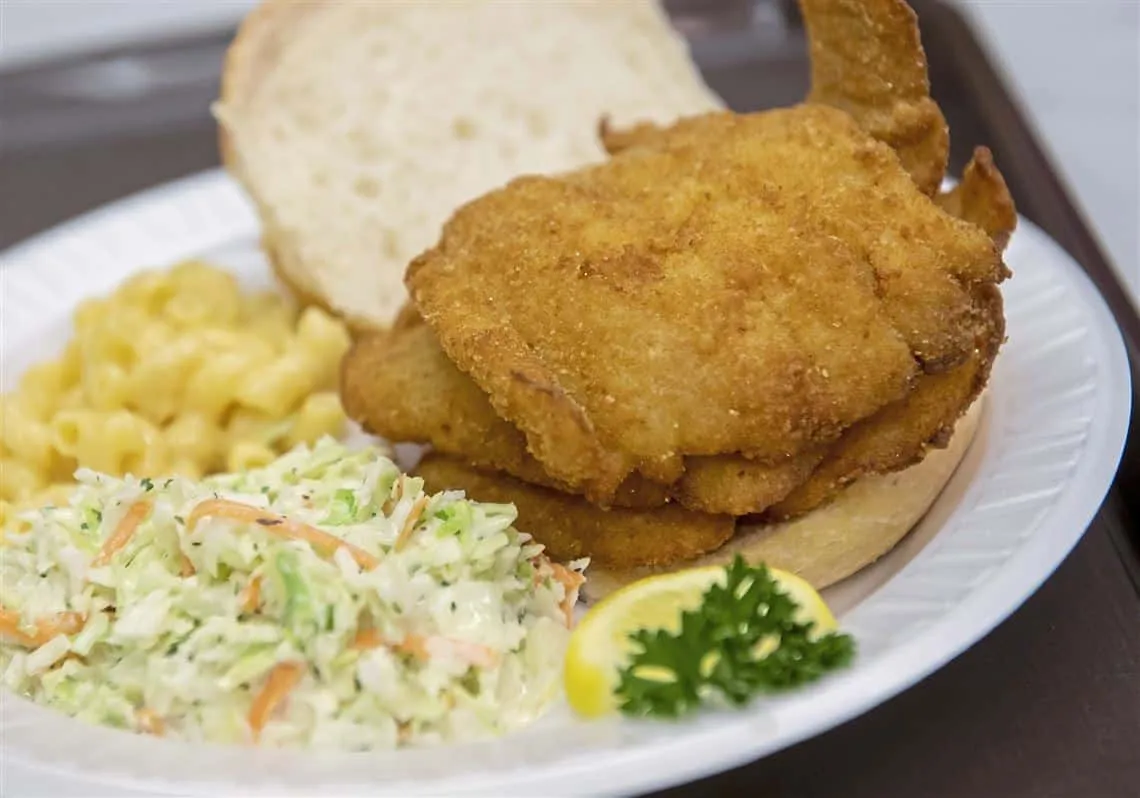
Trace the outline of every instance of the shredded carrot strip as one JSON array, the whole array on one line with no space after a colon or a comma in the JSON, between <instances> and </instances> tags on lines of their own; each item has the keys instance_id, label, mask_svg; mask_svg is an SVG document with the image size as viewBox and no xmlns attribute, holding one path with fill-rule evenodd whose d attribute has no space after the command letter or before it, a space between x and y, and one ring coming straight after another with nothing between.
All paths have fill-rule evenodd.
<instances>
[{"instance_id":1,"label":"shredded carrot strip","mask_svg":"<svg viewBox=\"0 0 1140 798\"><path fill-rule=\"evenodd\" d=\"M388 647L398 652L410 655L424 662L431 657L430 648L436 645L451 647L460 657L475 665L482 667L493 667L499 660L498 653L488 647L466 641L434 636L427 637L413 634L406 634L400 643L392 643L383 638L373 627L359 630L350 648L358 650L366 650L381 647Z\"/></svg>"},{"instance_id":2,"label":"shredded carrot strip","mask_svg":"<svg viewBox=\"0 0 1140 798\"><path fill-rule=\"evenodd\" d=\"M191 512L186 522L186 529L189 534L201 519L207 517L220 517L257 524L271 534L289 539L306 541L316 548L331 552L343 547L364 570L371 570L379 565L379 560L368 552L310 525L292 520L280 515L257 507L223 499L209 499L198 504Z\"/></svg>"},{"instance_id":3,"label":"shredded carrot strip","mask_svg":"<svg viewBox=\"0 0 1140 798\"><path fill-rule=\"evenodd\" d=\"M246 586L239 595L241 609L243 613L248 614L255 612L260 607L261 587L261 575L254 575Z\"/></svg>"},{"instance_id":4,"label":"shredded carrot strip","mask_svg":"<svg viewBox=\"0 0 1140 798\"><path fill-rule=\"evenodd\" d=\"M136 712L136 720L141 731L157 736L163 736L165 729L165 724L162 718L152 710L143 707Z\"/></svg>"},{"instance_id":5,"label":"shredded carrot strip","mask_svg":"<svg viewBox=\"0 0 1140 798\"><path fill-rule=\"evenodd\" d=\"M402 550L410 540L416 525L428 503L428 497L425 495L417 499L410 509L394 545L394 549L398 551Z\"/></svg>"},{"instance_id":6,"label":"shredded carrot strip","mask_svg":"<svg viewBox=\"0 0 1140 798\"><path fill-rule=\"evenodd\" d=\"M567 568L559 563L551 563L556 579L563 584L565 591L564 597L560 605L564 613L568 629L573 626L573 618L574 608L577 602L579 589L586 581L585 577L580 573Z\"/></svg>"},{"instance_id":7,"label":"shredded carrot strip","mask_svg":"<svg viewBox=\"0 0 1140 798\"><path fill-rule=\"evenodd\" d=\"M27 647L36 648L50 641L59 635L74 635L83 629L86 619L82 614L73 612L64 612L52 617L35 621L31 631L25 631L22 626L20 613L9 609L0 608L0 633Z\"/></svg>"},{"instance_id":8,"label":"shredded carrot strip","mask_svg":"<svg viewBox=\"0 0 1140 798\"><path fill-rule=\"evenodd\" d=\"M132 504L110 537L108 537L90 565L100 567L107 565L118 551L127 545L139 525L144 521L151 511L151 504L146 501L139 501Z\"/></svg>"},{"instance_id":9,"label":"shredded carrot strip","mask_svg":"<svg viewBox=\"0 0 1140 798\"><path fill-rule=\"evenodd\" d=\"M255 742L259 741L261 732L274 711L300 681L305 671L305 666L298 662L283 662L275 666L270 672L263 687L254 700L249 711L248 720Z\"/></svg>"},{"instance_id":10,"label":"shredded carrot strip","mask_svg":"<svg viewBox=\"0 0 1140 798\"><path fill-rule=\"evenodd\" d=\"M361 628L357 633L350 648L358 650L365 650L377 648L385 645L385 641L374 628Z\"/></svg>"}]
</instances>

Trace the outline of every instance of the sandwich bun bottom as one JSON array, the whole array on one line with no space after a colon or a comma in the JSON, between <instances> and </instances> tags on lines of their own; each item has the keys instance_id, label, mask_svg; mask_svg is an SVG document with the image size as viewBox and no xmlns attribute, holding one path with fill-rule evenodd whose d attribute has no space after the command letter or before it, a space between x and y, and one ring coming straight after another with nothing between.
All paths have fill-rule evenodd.
<instances>
[{"instance_id":1,"label":"sandwich bun bottom","mask_svg":"<svg viewBox=\"0 0 1140 798\"><path fill-rule=\"evenodd\" d=\"M947 447L930 451L921 462L898 472L865 477L853 483L831 502L801 517L773 524L740 526L732 539L718 550L684 563L619 571L588 567L583 593L587 601L595 601L640 578L684 568L728 564L740 553L749 564L763 564L799 575L820 590L868 566L895 547L923 517L941 493L963 459L978 430L985 397L983 393L958 422Z\"/></svg>"}]
</instances>

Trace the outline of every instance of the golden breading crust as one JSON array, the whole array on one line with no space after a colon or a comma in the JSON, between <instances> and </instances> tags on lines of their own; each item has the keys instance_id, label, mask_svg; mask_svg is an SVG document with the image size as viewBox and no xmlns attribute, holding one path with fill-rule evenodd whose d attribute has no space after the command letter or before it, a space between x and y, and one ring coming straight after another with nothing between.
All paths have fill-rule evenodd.
<instances>
[{"instance_id":1,"label":"golden breading crust","mask_svg":"<svg viewBox=\"0 0 1140 798\"><path fill-rule=\"evenodd\" d=\"M961 180L951 191L938 195L936 201L947 213L975 224L987 232L1000 250L1004 250L1017 223L1017 214L1013 200L1003 176L995 165L990 150L985 147L977 147L965 169Z\"/></svg>"},{"instance_id":2,"label":"golden breading crust","mask_svg":"<svg viewBox=\"0 0 1140 798\"><path fill-rule=\"evenodd\" d=\"M597 566L619 569L676 563L718 548L731 538L735 530L735 520L731 516L699 514L672 504L653 509L602 509L579 497L528 484L504 475L477 471L454 459L432 454L423 459L417 469L429 492L461 488L474 500L515 504L518 511L518 528L545 545L550 556L560 562L588 555Z\"/></svg>"},{"instance_id":3,"label":"golden breading crust","mask_svg":"<svg viewBox=\"0 0 1140 798\"><path fill-rule=\"evenodd\" d=\"M660 481L680 475L683 456L740 453L772 463L835 440L843 430L908 394L919 372L943 372L965 363L974 349L975 286L1002 279L1006 269L984 231L941 212L913 183L891 150L867 136L845 112L813 105L750 115L711 114L684 120L602 164L558 177L524 177L461 208L446 225L440 243L411 263L405 282L450 359L488 394L497 414L518 426L546 473L605 502L633 470Z\"/></svg>"},{"instance_id":4,"label":"golden breading crust","mask_svg":"<svg viewBox=\"0 0 1140 798\"><path fill-rule=\"evenodd\" d=\"M848 485L864 476L902 470L920 461L929 447L942 448L950 438L955 424L983 389L1004 333L1001 296L995 286L985 286L980 289L986 293L986 321L980 326L978 351L968 362L948 372L921 375L913 392L905 399L889 406L854 426L836 443L811 477L767 511L770 518L780 519L801 516L830 500Z\"/></svg>"},{"instance_id":5,"label":"golden breading crust","mask_svg":"<svg viewBox=\"0 0 1140 798\"><path fill-rule=\"evenodd\" d=\"M738 555L751 564L763 563L798 575L820 589L839 581L878 559L897 544L931 507L963 459L979 427L985 397L980 397L957 424L947 448L931 452L921 463L897 473L877 475L858 480L836 496L835 500L811 513L788 521L756 524L741 522L734 537L721 548L695 559L662 567L619 570L591 566L584 590L587 601L595 601L631 581L678 568L728 565Z\"/></svg>"},{"instance_id":6,"label":"golden breading crust","mask_svg":"<svg viewBox=\"0 0 1140 798\"><path fill-rule=\"evenodd\" d=\"M568 491L544 471L539 463L526 451L525 437L514 427L496 415L485 394L446 358L433 334L408 305L400 315L392 331L359 339L346 357L342 369L341 396L348 414L371 432L394 441L431 444L434 449L481 468L502 471L534 484ZM673 486L656 483L634 471L620 486L611 503L619 507L656 507L673 498L688 508L704 512L737 515L757 513L779 500L807 478L823 456L823 450L803 454L775 466L732 456L690 457L685 459L685 473Z\"/></svg>"},{"instance_id":7,"label":"golden breading crust","mask_svg":"<svg viewBox=\"0 0 1140 798\"><path fill-rule=\"evenodd\" d=\"M849 484L867 474L887 473L907 468L922 459L928 448L945 446L959 418L983 390L1005 334L1003 299L996 286L982 283L976 289L975 351L966 363L946 373L921 375L911 395L850 428L833 447L814 474L768 512L770 518L784 519L801 516L830 500ZM987 148L979 147L964 171L963 178L953 190L935 198L937 203L949 213L976 225L988 233L998 251L1004 249L1018 221L1013 199Z\"/></svg>"}]
</instances>

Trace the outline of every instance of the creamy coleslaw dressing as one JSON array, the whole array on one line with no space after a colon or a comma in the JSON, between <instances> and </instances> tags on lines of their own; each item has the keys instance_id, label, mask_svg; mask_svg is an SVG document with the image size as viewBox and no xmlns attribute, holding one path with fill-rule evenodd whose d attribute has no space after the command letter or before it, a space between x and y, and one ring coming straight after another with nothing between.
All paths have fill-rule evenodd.
<instances>
[{"instance_id":1,"label":"creamy coleslaw dressing","mask_svg":"<svg viewBox=\"0 0 1140 798\"><path fill-rule=\"evenodd\" d=\"M70 504L25 513L26 531L8 531L0 564L0 606L20 616L20 634L29 635L54 619L78 617L81 629L34 645L6 636L0 646L4 686L90 722L193 740L360 750L494 735L537 717L557 694L561 662L568 636L563 605L568 589L535 542L514 528L514 506L468 502L459 491L425 496L420 479L406 476L378 450L353 451L327 438L312 448L300 447L263 469L194 481L119 479L83 470ZM301 672L259 729L252 719L281 666ZM109 543L139 505L144 516L122 547L108 554Z\"/></svg>"}]
</instances>

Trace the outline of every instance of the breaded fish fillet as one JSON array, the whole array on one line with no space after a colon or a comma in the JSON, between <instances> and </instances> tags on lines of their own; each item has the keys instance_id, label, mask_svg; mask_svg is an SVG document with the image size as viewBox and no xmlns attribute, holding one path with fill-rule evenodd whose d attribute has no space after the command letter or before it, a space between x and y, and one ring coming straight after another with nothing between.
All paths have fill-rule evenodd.
<instances>
[{"instance_id":1,"label":"breaded fish fillet","mask_svg":"<svg viewBox=\"0 0 1140 798\"><path fill-rule=\"evenodd\" d=\"M695 513L672 504L654 509L602 509L579 497L528 484L500 474L485 473L468 467L458 460L432 454L423 459L417 469L429 492L461 488L474 500L515 504L518 511L518 529L530 534L546 547L550 556L561 561L587 556L598 566L617 569L680 562L718 548L731 538L735 530L735 520L730 516Z\"/></svg>"},{"instance_id":2,"label":"breaded fish fillet","mask_svg":"<svg viewBox=\"0 0 1140 798\"><path fill-rule=\"evenodd\" d=\"M955 423L966 411L985 385L994 348L984 356L980 355L958 368L939 374L922 375L914 391L905 399L888 406L871 417L855 425L833 446L812 476L767 511L770 517L784 519L802 515L830 500L849 484L864 476L901 470L920 461L929 447L942 447L950 439Z\"/></svg>"},{"instance_id":3,"label":"breaded fish fillet","mask_svg":"<svg viewBox=\"0 0 1140 798\"><path fill-rule=\"evenodd\" d=\"M1003 339L1005 327L1002 296L995 285L978 285L975 304L978 309L974 352L966 363L948 372L920 376L911 394L851 428L833 445L813 476L769 510L769 516L782 519L802 515L832 499L845 486L865 475L901 470L921 460L927 449L945 447L957 422L982 392ZM977 225L989 235L999 251L1004 249L1018 221L1012 197L987 148L978 147L964 171L962 179L951 191L935 197L936 202L951 214Z\"/></svg>"},{"instance_id":4,"label":"breaded fish fillet","mask_svg":"<svg viewBox=\"0 0 1140 798\"><path fill-rule=\"evenodd\" d=\"M486 395L445 357L432 331L407 307L391 331L357 339L342 366L341 395L347 414L371 432L393 441L423 443L474 466L504 472L531 483L568 491L548 474L526 450L525 438L516 428L496 415ZM657 507L674 498L688 508L704 512L737 515L757 513L783 498L810 475L825 452L804 453L779 464L771 465L732 456L686 457L684 474L672 486L654 482L635 472L625 479L612 500L615 507Z\"/></svg>"},{"instance_id":5,"label":"breaded fish fillet","mask_svg":"<svg viewBox=\"0 0 1140 798\"><path fill-rule=\"evenodd\" d=\"M956 421L983 388L1002 339L1004 324L1000 294L991 285L978 303L982 310L975 352L963 366L941 374L920 376L913 393L852 427L825 452L803 455L777 467L734 456L688 457L684 476L668 488L634 474L624 482L614 499L615 506L653 507L671 498L696 511L742 515L760 513L771 506L770 516L784 518L801 515L829 500L852 481L869 474L899 470L917 462L928 448L944 445ZM562 489L525 450L523 435L495 414L485 395L450 363L414 308L406 306L387 341L375 338L358 342L345 362L342 394L349 413L373 431L392 439L431 443L437 450L460 457L475 466L503 471L529 482ZM1017 219L1010 193L987 148L978 148L955 189L935 199L947 212L983 227L1001 250L1009 240Z\"/></svg>"},{"instance_id":6,"label":"breaded fish fillet","mask_svg":"<svg viewBox=\"0 0 1140 798\"><path fill-rule=\"evenodd\" d=\"M979 286L996 284L1007 274L998 252L982 229L947 215L918 190L892 150L864 133L849 115L831 108L811 105L748 115L710 114L681 121L620 152L607 163L558 177L524 177L463 207L447 223L439 244L412 262L406 279L415 302L451 360L487 393L496 412L524 432L529 450L555 480L606 501L633 470L662 481L680 475L684 456L739 453L771 463L834 441L847 428L908 395L919 374L945 372L967 362L976 348Z\"/></svg>"}]
</instances>

